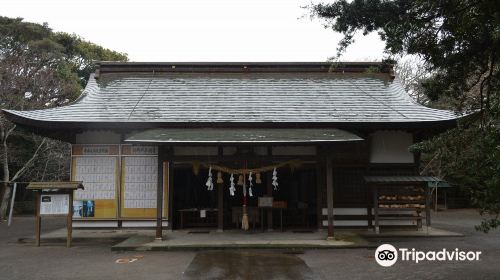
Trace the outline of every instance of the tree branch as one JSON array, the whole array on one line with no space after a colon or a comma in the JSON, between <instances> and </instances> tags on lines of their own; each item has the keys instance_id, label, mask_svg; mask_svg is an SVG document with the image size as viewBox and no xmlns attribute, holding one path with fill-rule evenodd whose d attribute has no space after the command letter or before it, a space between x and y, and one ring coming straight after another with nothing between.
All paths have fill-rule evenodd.
<instances>
[{"instance_id":1,"label":"tree branch","mask_svg":"<svg viewBox=\"0 0 500 280\"><path fill-rule=\"evenodd\" d=\"M32 156L25 164L22 168L15 173L11 180L12 181L14 181L20 177L28 168L31 164L36 158L38 156L39 152L42 147L46 142L46 138L43 138L42 142L40 144Z\"/></svg>"},{"instance_id":2,"label":"tree branch","mask_svg":"<svg viewBox=\"0 0 500 280\"><path fill-rule=\"evenodd\" d=\"M437 159L440 154L440 151L437 151L432 158L426 165L422 170L420 173L420 175L423 175L431 165L435 159Z\"/></svg>"},{"instance_id":3,"label":"tree branch","mask_svg":"<svg viewBox=\"0 0 500 280\"><path fill-rule=\"evenodd\" d=\"M14 125L9 129L8 129L4 136L5 137L4 141L7 141L7 139L12 132L13 132L16 127L16 125Z\"/></svg>"}]
</instances>

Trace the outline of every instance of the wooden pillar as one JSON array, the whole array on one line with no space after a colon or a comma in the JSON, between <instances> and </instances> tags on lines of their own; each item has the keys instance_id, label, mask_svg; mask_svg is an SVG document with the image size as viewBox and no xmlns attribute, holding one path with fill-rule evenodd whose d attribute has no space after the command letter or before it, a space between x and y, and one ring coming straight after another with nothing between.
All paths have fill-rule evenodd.
<instances>
[{"instance_id":1,"label":"wooden pillar","mask_svg":"<svg viewBox=\"0 0 500 280\"><path fill-rule=\"evenodd\" d=\"M157 198L156 209L157 207L156 216L156 230L155 239L158 240L162 240L162 224L163 202L163 152L160 145L158 149L158 159L157 192Z\"/></svg>"},{"instance_id":2,"label":"wooden pillar","mask_svg":"<svg viewBox=\"0 0 500 280\"><path fill-rule=\"evenodd\" d=\"M167 213L168 225L168 229L171 230L173 229L174 211L173 205L174 185L174 162L173 160L170 160L164 164L166 164L167 175L167 196L168 204Z\"/></svg>"},{"instance_id":3,"label":"wooden pillar","mask_svg":"<svg viewBox=\"0 0 500 280\"><path fill-rule=\"evenodd\" d=\"M373 195L372 194L373 191L369 185L365 183L364 186L366 190L367 199L366 200L366 204L367 218L368 228L372 228L373 224L373 213L375 206L374 201L372 198Z\"/></svg>"},{"instance_id":4,"label":"wooden pillar","mask_svg":"<svg viewBox=\"0 0 500 280\"><path fill-rule=\"evenodd\" d=\"M331 157L328 156L326 159L326 178L327 196L328 218L328 239L333 239L334 237L333 220L333 214L334 216L333 209L333 170L332 161Z\"/></svg>"},{"instance_id":5,"label":"wooden pillar","mask_svg":"<svg viewBox=\"0 0 500 280\"><path fill-rule=\"evenodd\" d=\"M40 245L41 223L40 209L41 191L42 190L38 190L36 193L35 220L35 244L38 248Z\"/></svg>"},{"instance_id":6,"label":"wooden pillar","mask_svg":"<svg viewBox=\"0 0 500 280\"><path fill-rule=\"evenodd\" d=\"M224 208L223 204L224 196L224 187L223 183L217 183L217 232L223 232L224 218ZM219 160L223 158L223 148L222 146L218 146L218 156ZM217 176L214 178L217 178L218 180L218 173L216 173Z\"/></svg>"},{"instance_id":7,"label":"wooden pillar","mask_svg":"<svg viewBox=\"0 0 500 280\"><path fill-rule=\"evenodd\" d=\"M325 179L324 176L322 165L323 161L320 159L318 159L316 165L316 193L317 215L317 227L319 231L323 230L323 188Z\"/></svg>"},{"instance_id":8,"label":"wooden pillar","mask_svg":"<svg viewBox=\"0 0 500 280\"><path fill-rule=\"evenodd\" d=\"M223 202L224 194L224 187L223 183L218 183L217 186L217 201L218 209L217 213L218 221L218 226L217 231L219 232L223 232L224 216Z\"/></svg>"},{"instance_id":9,"label":"wooden pillar","mask_svg":"<svg viewBox=\"0 0 500 280\"><path fill-rule=\"evenodd\" d=\"M272 197L273 195L272 175L272 172L268 172L268 174L266 174L266 195ZM271 208L269 209L263 210L261 211L265 211L267 214L267 230L269 231L273 231L273 209ZM262 223L265 221L261 221Z\"/></svg>"},{"instance_id":10,"label":"wooden pillar","mask_svg":"<svg viewBox=\"0 0 500 280\"><path fill-rule=\"evenodd\" d=\"M67 217L67 246L68 248L71 247L72 241L72 220L73 202L73 191L70 191L69 194L69 210Z\"/></svg>"},{"instance_id":11,"label":"wooden pillar","mask_svg":"<svg viewBox=\"0 0 500 280\"><path fill-rule=\"evenodd\" d=\"M373 186L371 187L373 198L373 206L375 219L374 230L375 228L375 233L378 234L380 233L379 222L379 209L378 194L378 190L377 186Z\"/></svg>"},{"instance_id":12,"label":"wooden pillar","mask_svg":"<svg viewBox=\"0 0 500 280\"><path fill-rule=\"evenodd\" d=\"M424 185L425 195L425 199L426 225L427 227L431 226L431 216L430 212L431 202L431 197L430 188L427 186L429 185Z\"/></svg>"}]
</instances>

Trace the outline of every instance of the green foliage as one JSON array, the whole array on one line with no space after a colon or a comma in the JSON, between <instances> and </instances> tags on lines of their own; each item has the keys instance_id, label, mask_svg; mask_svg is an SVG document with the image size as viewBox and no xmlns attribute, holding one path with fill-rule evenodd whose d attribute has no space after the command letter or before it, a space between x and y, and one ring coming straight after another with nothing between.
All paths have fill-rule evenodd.
<instances>
[{"instance_id":1,"label":"green foliage","mask_svg":"<svg viewBox=\"0 0 500 280\"><path fill-rule=\"evenodd\" d=\"M64 105L74 100L79 96L89 77L90 73L94 72L97 61L105 60L110 61L127 61L127 54L115 52L84 40L76 35L52 31L47 24L39 24L26 22L19 18L0 17L0 109L12 109L21 110L40 109ZM0 182L23 179L28 180L56 180L64 178L67 174L68 147L62 143L50 140L19 130L14 130L15 126L0 115ZM0 220L5 214L9 191L8 185L1 183L0 188Z\"/></svg>"},{"instance_id":2,"label":"green foliage","mask_svg":"<svg viewBox=\"0 0 500 280\"><path fill-rule=\"evenodd\" d=\"M453 109L461 113L476 112L465 123L434 138L416 145L414 149L430 154L440 174L453 183L466 187L469 191L474 203L483 215L484 221L477 229L486 231L500 226L500 157L499 153L500 145L499 125L500 109L500 6L496 0L448 0L444 1L426 0L355 0L351 1L341 0L332 3L324 3L308 6L312 15L325 21L325 26L344 35L337 49L339 57L352 42L357 33L367 34L376 31L386 43L385 50L389 58L410 55L423 59L425 69L430 74L421 81L421 87L429 104L442 108Z\"/></svg>"},{"instance_id":3,"label":"green foliage","mask_svg":"<svg viewBox=\"0 0 500 280\"><path fill-rule=\"evenodd\" d=\"M74 34L69 34L61 32L54 32L45 24L40 24L25 22L20 18L0 17L0 80L2 84L0 91L1 98L0 108L20 109L41 108L48 106L58 106L73 100L78 96L82 88L86 83L90 74L95 71L95 62L100 61L127 61L127 54L112 51L87 41ZM32 97L25 101L25 92L30 92ZM45 88L38 88L43 84Z\"/></svg>"},{"instance_id":4,"label":"green foliage","mask_svg":"<svg viewBox=\"0 0 500 280\"><path fill-rule=\"evenodd\" d=\"M59 33L55 33L52 39L64 48L64 54L71 63L74 72L81 78L81 84L85 85L90 74L95 71L95 61L127 61L128 59L126 54L109 50L90 42L84 40L75 34Z\"/></svg>"},{"instance_id":5,"label":"green foliage","mask_svg":"<svg viewBox=\"0 0 500 280\"><path fill-rule=\"evenodd\" d=\"M480 212L483 216L484 220L477 228L486 232L493 228L499 226L500 200L500 128L493 126L485 128L477 125L477 123L469 123L466 127L462 126L452 129L427 141L422 142L417 144L412 147L413 151L417 151L436 155L439 172L451 183L465 187L471 194L473 205L479 208Z\"/></svg>"},{"instance_id":6,"label":"green foliage","mask_svg":"<svg viewBox=\"0 0 500 280\"><path fill-rule=\"evenodd\" d=\"M488 83L492 83L489 87L498 86L499 74L498 64L500 31L500 6L496 0L475 1L453 0L446 1L422 0L411 1L405 0L388 1L380 0L357 0L351 1L341 0L330 4L319 4L309 7L313 15L325 21L325 25L340 33L345 34L338 47L339 56L352 43L357 33L367 34L371 32L377 32L386 43L386 52L390 55L400 55L404 54L417 55L425 61L429 71L434 72L436 76L425 84L428 95L432 100L438 99L441 95L446 94L458 99L462 98L463 93L471 90L483 81L484 75L494 68ZM457 109L473 110L481 108L481 101L474 104L463 104L470 106ZM488 85L482 84L483 88Z\"/></svg>"}]
</instances>

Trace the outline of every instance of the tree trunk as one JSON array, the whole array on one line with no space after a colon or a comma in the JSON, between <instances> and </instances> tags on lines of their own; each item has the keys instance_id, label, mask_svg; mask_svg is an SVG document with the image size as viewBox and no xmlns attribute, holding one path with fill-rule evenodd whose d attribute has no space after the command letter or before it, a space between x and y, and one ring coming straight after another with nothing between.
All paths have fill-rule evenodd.
<instances>
[{"instance_id":1,"label":"tree trunk","mask_svg":"<svg viewBox=\"0 0 500 280\"><path fill-rule=\"evenodd\" d=\"M0 125L0 139L2 143L0 159L1 159L2 171L3 175L1 179L0 188L0 220L4 220L6 218L8 202L10 197L11 190L8 183L10 179L10 175L8 163L8 154L7 139L9 131L5 129L4 125Z\"/></svg>"}]
</instances>

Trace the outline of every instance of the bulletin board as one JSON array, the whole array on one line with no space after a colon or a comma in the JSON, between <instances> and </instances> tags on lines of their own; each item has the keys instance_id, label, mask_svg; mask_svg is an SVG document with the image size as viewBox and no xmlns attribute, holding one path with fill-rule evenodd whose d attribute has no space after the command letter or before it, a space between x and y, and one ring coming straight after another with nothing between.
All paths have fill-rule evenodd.
<instances>
[{"instance_id":1,"label":"bulletin board","mask_svg":"<svg viewBox=\"0 0 500 280\"><path fill-rule=\"evenodd\" d=\"M144 218L151 219L156 218L157 206L158 162L158 148L155 146L122 145L121 169L120 212L122 218ZM166 203L168 196L168 188L166 185L168 174L164 167L164 189L163 198L164 204L163 212L166 219L167 210Z\"/></svg>"},{"instance_id":2,"label":"bulletin board","mask_svg":"<svg viewBox=\"0 0 500 280\"><path fill-rule=\"evenodd\" d=\"M74 191L73 207L73 219L110 219L117 218L117 206L119 174L118 162L118 145L75 145L72 149L72 161L71 176L73 181L82 181L84 186L84 190L78 190Z\"/></svg>"}]
</instances>

